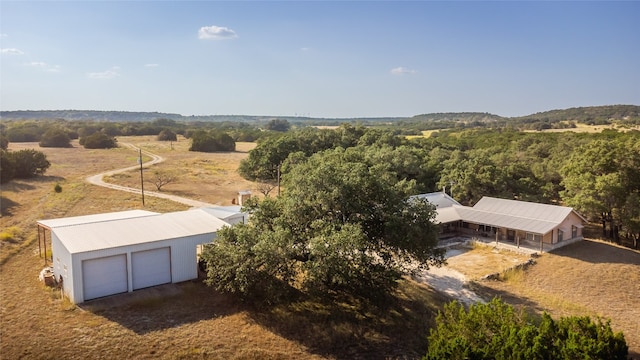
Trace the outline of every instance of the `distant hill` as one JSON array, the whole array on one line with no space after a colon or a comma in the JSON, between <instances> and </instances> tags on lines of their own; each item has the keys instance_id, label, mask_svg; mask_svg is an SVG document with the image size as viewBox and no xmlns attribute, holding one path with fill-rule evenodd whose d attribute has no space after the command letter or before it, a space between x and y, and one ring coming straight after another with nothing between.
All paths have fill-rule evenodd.
<instances>
[{"instance_id":1,"label":"distant hill","mask_svg":"<svg viewBox=\"0 0 640 360\"><path fill-rule=\"evenodd\" d=\"M462 112L458 113L433 113L417 115L413 116L410 120L421 121L446 122L452 121L457 122L461 121L466 122L473 122L477 121L485 123L488 122L492 122L502 120L506 120L507 118L492 114L488 113L474 112Z\"/></svg>"},{"instance_id":2,"label":"distant hill","mask_svg":"<svg viewBox=\"0 0 640 360\"><path fill-rule=\"evenodd\" d=\"M398 117L362 118L319 118L288 116L263 116L241 115L196 115L186 116L172 113L148 112L108 111L84 110L20 110L18 111L0 111L0 117L4 120L24 120L29 119L33 120L44 119L87 120L117 122L137 122L152 121L158 119L167 119L185 122L247 122L254 123L265 122L275 119L283 119L291 122L302 123L330 125L337 124L344 122L390 122L406 118Z\"/></svg>"},{"instance_id":3,"label":"distant hill","mask_svg":"<svg viewBox=\"0 0 640 360\"><path fill-rule=\"evenodd\" d=\"M520 117L512 119L521 122L529 122L538 121L554 123L561 121L574 121L592 125L609 123L613 121L623 121L636 120L640 119L640 106L632 105L609 105L605 106L579 107L560 110L553 110Z\"/></svg>"},{"instance_id":4,"label":"distant hill","mask_svg":"<svg viewBox=\"0 0 640 360\"><path fill-rule=\"evenodd\" d=\"M442 128L462 124L468 126L504 125L508 123L515 125L522 124L542 123L551 124L566 121L571 121L589 124L603 124L618 121L635 124L640 124L640 106L632 105L609 105L607 106L581 107L559 110L554 110L518 117L504 117L493 114L481 112L439 113L431 113L416 115L412 117L386 117L338 118L320 118L289 116L216 115L188 116L173 113L81 110L40 110L0 111L0 118L4 120L40 119L88 120L118 122L139 122L152 121L161 118L184 122L241 122L258 123L265 122L275 119L284 119L290 122L309 125L338 125L342 123L385 124L402 124L413 125L420 124L438 128Z\"/></svg>"}]
</instances>

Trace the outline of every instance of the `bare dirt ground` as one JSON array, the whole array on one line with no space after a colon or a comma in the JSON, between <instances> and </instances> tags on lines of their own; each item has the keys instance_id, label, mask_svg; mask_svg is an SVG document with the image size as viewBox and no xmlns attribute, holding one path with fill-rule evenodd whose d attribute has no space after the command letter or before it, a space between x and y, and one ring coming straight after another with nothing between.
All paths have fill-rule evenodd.
<instances>
[{"instance_id":1,"label":"bare dirt ground","mask_svg":"<svg viewBox=\"0 0 640 360\"><path fill-rule=\"evenodd\" d=\"M464 245L459 245L446 249L447 265L442 267L432 267L426 271L413 277L416 281L426 284L447 295L467 305L486 301L476 293L471 285L471 281L478 280L487 275L502 272L520 264L527 262L531 257L530 255L502 249L495 249L488 246L477 245L475 248Z\"/></svg>"}]
</instances>

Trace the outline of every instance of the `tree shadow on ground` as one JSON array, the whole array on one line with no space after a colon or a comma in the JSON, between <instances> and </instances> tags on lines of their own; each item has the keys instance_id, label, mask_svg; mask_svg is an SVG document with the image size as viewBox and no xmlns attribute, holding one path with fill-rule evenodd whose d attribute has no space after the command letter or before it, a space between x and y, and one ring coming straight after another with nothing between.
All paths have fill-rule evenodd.
<instances>
[{"instance_id":1,"label":"tree shadow on ground","mask_svg":"<svg viewBox=\"0 0 640 360\"><path fill-rule=\"evenodd\" d=\"M18 203L13 201L14 200L9 199L4 196L0 196L0 212L1 216L13 216L12 209L19 205Z\"/></svg>"},{"instance_id":2,"label":"tree shadow on ground","mask_svg":"<svg viewBox=\"0 0 640 360\"><path fill-rule=\"evenodd\" d=\"M435 324L435 318L439 309L451 299L436 292L432 289L409 280L403 280L397 292L381 303L375 304L348 296L335 295L330 298L321 299L305 294L299 294L298 298L290 303L278 305L267 310L252 311L251 316L258 323L274 333L305 346L309 351L322 356L338 359L357 359L420 358L426 354L429 329Z\"/></svg>"},{"instance_id":3,"label":"tree shadow on ground","mask_svg":"<svg viewBox=\"0 0 640 360\"><path fill-rule=\"evenodd\" d=\"M36 188L35 186L27 182L21 181L13 180L3 185L2 186L3 192L18 192L32 190Z\"/></svg>"},{"instance_id":4,"label":"tree shadow on ground","mask_svg":"<svg viewBox=\"0 0 640 360\"><path fill-rule=\"evenodd\" d=\"M539 303L535 301L510 292L505 290L501 290L490 286L489 282L497 281L501 280L484 280L482 281L475 281L470 283L469 287L484 300L488 301L496 297L501 299L505 302L517 308L525 308L530 314L542 314L545 310Z\"/></svg>"},{"instance_id":5,"label":"tree shadow on ground","mask_svg":"<svg viewBox=\"0 0 640 360\"><path fill-rule=\"evenodd\" d=\"M200 279L176 284L168 284L107 297L86 302L78 305L82 309L116 322L140 335L162 330L200 321L231 315L242 310L234 300L217 292L204 284Z\"/></svg>"},{"instance_id":6,"label":"tree shadow on ground","mask_svg":"<svg viewBox=\"0 0 640 360\"><path fill-rule=\"evenodd\" d=\"M605 242L589 240L584 240L562 247L551 252L555 255L568 257L595 264L602 263L614 263L636 265L640 265L640 251L637 251Z\"/></svg>"}]
</instances>

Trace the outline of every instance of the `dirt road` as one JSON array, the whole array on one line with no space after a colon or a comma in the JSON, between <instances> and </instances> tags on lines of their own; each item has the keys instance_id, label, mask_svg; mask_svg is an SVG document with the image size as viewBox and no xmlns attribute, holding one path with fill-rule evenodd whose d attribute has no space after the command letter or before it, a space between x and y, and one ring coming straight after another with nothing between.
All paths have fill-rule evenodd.
<instances>
[{"instance_id":1,"label":"dirt road","mask_svg":"<svg viewBox=\"0 0 640 360\"><path fill-rule=\"evenodd\" d=\"M132 188L104 182L103 177L138 169L139 169L139 165L123 168L109 171L90 176L86 178L86 181L92 184L112 189L134 193L140 193L141 189ZM151 196L166 199L194 207L212 207L216 205L208 203L168 194L150 191L144 191L144 196ZM144 150L142 150L143 154L152 158L152 160L142 164L143 167L149 167L162 162L166 159L160 156ZM135 151L140 151L140 149L129 143L123 143L121 144Z\"/></svg>"}]
</instances>

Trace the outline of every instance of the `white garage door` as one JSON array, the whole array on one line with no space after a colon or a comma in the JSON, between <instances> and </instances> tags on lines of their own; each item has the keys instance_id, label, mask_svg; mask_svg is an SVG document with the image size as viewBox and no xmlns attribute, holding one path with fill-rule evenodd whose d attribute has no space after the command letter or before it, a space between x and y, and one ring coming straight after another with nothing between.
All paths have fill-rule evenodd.
<instances>
[{"instance_id":1,"label":"white garage door","mask_svg":"<svg viewBox=\"0 0 640 360\"><path fill-rule=\"evenodd\" d=\"M172 282L171 281L171 264L170 247L162 248L132 253L132 273L133 289L139 289Z\"/></svg>"},{"instance_id":2,"label":"white garage door","mask_svg":"<svg viewBox=\"0 0 640 360\"><path fill-rule=\"evenodd\" d=\"M88 300L128 291L126 254L119 255L86 260L82 261L83 287L84 300Z\"/></svg>"}]
</instances>

